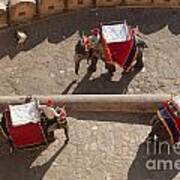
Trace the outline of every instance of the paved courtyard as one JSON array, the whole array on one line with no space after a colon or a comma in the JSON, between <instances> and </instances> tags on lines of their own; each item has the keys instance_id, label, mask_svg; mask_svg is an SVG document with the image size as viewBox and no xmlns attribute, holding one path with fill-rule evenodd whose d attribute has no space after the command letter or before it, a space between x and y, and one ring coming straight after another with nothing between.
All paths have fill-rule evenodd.
<instances>
[{"instance_id":1,"label":"paved courtyard","mask_svg":"<svg viewBox=\"0 0 180 180\"><path fill-rule=\"evenodd\" d=\"M29 38L26 45L22 51L16 50L13 38L13 29L9 29L0 33L0 84L0 95L45 94L84 94L93 93L118 94L165 93L180 94L180 62L179 58L180 54L179 50L180 44L180 11L175 9L163 10L156 9L152 10L130 9L113 9L109 8L100 10L82 11L80 15L76 13L69 15L57 16L45 21L22 26L29 34ZM149 121L152 115L130 115L102 113L100 114L86 114L73 114L69 116L70 128L70 135L71 139L69 144L63 148L63 132L56 132L57 140L45 149L39 149L35 151L20 151L13 155L9 156L6 145L0 146L0 180L12 179L17 180L38 180L42 179L63 180L158 180L160 179L165 180L179 179L178 170L156 171L148 171L145 165L148 159L167 159L173 162L179 158L174 154L168 155L164 153L160 155L146 155L147 150L145 140L150 130ZM74 46L78 39L77 29L87 30L100 22L116 20L119 19L126 19L132 25L138 25L139 29L148 45L148 49L144 52L146 70L137 74L133 73L127 76L121 77L121 70L119 69L110 82L101 61L98 64L98 71L92 75L86 74L86 62L84 61L81 68L81 73L78 77L74 75L73 58L73 52Z\"/></svg>"},{"instance_id":2,"label":"paved courtyard","mask_svg":"<svg viewBox=\"0 0 180 180\"><path fill-rule=\"evenodd\" d=\"M180 46L180 27L179 23L180 17L180 13L178 9L165 10L161 9L148 10L134 9L108 9L84 11L78 14L74 13L69 15L57 16L46 20L16 28L25 29L30 36L23 50L16 50L13 36L15 29L11 28L7 31L0 32L0 67L3 71L0 72L0 81L1 85L0 90L0 95L27 94L54 94L69 93L78 94L97 93L116 94L127 93L131 94L150 93L172 93L176 94L180 93L180 68L179 59L180 53L178 50ZM86 72L86 61L83 62L79 77L75 77L73 59L74 51L74 47L78 39L78 30L87 30L94 27L101 22L113 21L121 19L127 19L128 23L133 26L138 25L141 33L149 48L145 51L144 55L146 70L137 74L133 73L129 76L121 77L121 69L118 69L111 82L109 81L103 65L100 60L98 66L98 71L90 76Z\"/></svg>"},{"instance_id":3,"label":"paved courtyard","mask_svg":"<svg viewBox=\"0 0 180 180\"><path fill-rule=\"evenodd\" d=\"M159 180L159 176L164 180L179 179L178 170L172 169L164 171L162 170L148 170L146 167L146 163L150 160L166 160L174 162L179 159L179 156L174 154L168 155L165 152L159 155L147 154L148 150L145 140L150 130L148 123L151 116L149 115L140 116L135 114L134 115L112 114L105 113L105 114L85 114L74 114L73 118L69 118L70 126L70 141L68 145L63 147L64 137L62 130L56 133L57 138L55 142L45 149L19 151L12 155L8 155L8 150L6 146L1 146L0 151L0 179L4 180L8 179L23 180L38 180L42 179L47 180L51 179L54 180L125 180Z\"/></svg>"}]
</instances>

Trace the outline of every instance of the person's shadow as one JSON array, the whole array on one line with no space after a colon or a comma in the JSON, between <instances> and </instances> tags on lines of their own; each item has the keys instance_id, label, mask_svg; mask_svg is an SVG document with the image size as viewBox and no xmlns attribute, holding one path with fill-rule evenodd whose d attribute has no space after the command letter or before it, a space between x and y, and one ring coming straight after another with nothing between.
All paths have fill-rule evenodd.
<instances>
[{"instance_id":1,"label":"person's shadow","mask_svg":"<svg viewBox=\"0 0 180 180\"><path fill-rule=\"evenodd\" d=\"M9 154L8 151L8 147L5 145L1 147L0 154L0 179L3 180L7 179L22 180L39 180L43 179L44 176L47 171L51 166L55 160L65 147L67 145L65 144L56 152L55 152L53 156L48 159L48 161L43 164L39 166L33 166L33 163L38 157L47 147L48 146L43 146L35 149L23 150L18 150L13 153L15 154Z\"/></svg>"},{"instance_id":2,"label":"person's shadow","mask_svg":"<svg viewBox=\"0 0 180 180\"><path fill-rule=\"evenodd\" d=\"M131 165L131 166L128 173L128 180L160 180L158 179L167 180L172 180L179 172L179 171L175 166L177 160L179 163L179 157L177 153L176 154L174 150L169 150L167 144L162 148L161 147L159 152L158 154L158 149L154 143L150 144L145 141L139 147L136 157Z\"/></svg>"}]
</instances>

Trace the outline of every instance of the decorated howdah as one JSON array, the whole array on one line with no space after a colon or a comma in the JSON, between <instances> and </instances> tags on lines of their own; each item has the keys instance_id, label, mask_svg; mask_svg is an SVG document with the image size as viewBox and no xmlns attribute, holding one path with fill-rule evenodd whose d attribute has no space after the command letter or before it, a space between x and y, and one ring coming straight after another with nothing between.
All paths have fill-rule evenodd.
<instances>
[{"instance_id":1,"label":"decorated howdah","mask_svg":"<svg viewBox=\"0 0 180 180\"><path fill-rule=\"evenodd\" d=\"M118 24L114 23L110 24L102 24L101 28L102 34L102 43L104 51L105 59L106 63L116 63L120 66L125 70L128 71L131 69L135 62L138 54L138 49L136 45L136 41L133 33L133 29L129 28L126 23L126 20L124 23Z\"/></svg>"},{"instance_id":2,"label":"decorated howdah","mask_svg":"<svg viewBox=\"0 0 180 180\"><path fill-rule=\"evenodd\" d=\"M40 105L38 101L36 100L32 100L19 105L9 105L7 109L4 110L0 124L0 129L8 143L10 148L10 152L13 152L14 149L27 148L42 145L46 145L53 141L54 139L54 132L56 129L60 129L61 125L66 121L66 112L64 108L55 107L57 108L55 109L51 106L53 105L49 105L49 100L47 105Z\"/></svg>"},{"instance_id":3,"label":"decorated howdah","mask_svg":"<svg viewBox=\"0 0 180 180\"><path fill-rule=\"evenodd\" d=\"M164 102L163 102L162 106L158 109L156 113L153 117L151 121L152 129L149 135L148 140L152 141L163 142L167 142L171 144L172 145L177 144L180 140L180 96L175 96L177 97L172 97L168 100Z\"/></svg>"},{"instance_id":4,"label":"decorated howdah","mask_svg":"<svg viewBox=\"0 0 180 180\"><path fill-rule=\"evenodd\" d=\"M157 118L160 120L166 131L169 135L171 144L175 144L175 143L179 142L180 138L180 96L177 96L168 101L163 104L163 108L162 106L157 112Z\"/></svg>"},{"instance_id":5,"label":"decorated howdah","mask_svg":"<svg viewBox=\"0 0 180 180\"><path fill-rule=\"evenodd\" d=\"M146 44L142 39L139 32L137 27L133 28L128 25L126 21L117 21L119 22L101 23L99 27L94 27L96 28L91 29L90 33L81 32L80 37L82 38L78 42L75 47L75 71L77 75L78 73L80 62L83 59L91 60L90 70L94 72L96 69L96 64L99 59L103 60L105 64L105 67L111 75L116 71L116 65L117 65L124 69L123 74L126 74L130 72L135 68L137 68L140 70L144 67L143 58L143 52L144 48L148 48Z\"/></svg>"}]
</instances>

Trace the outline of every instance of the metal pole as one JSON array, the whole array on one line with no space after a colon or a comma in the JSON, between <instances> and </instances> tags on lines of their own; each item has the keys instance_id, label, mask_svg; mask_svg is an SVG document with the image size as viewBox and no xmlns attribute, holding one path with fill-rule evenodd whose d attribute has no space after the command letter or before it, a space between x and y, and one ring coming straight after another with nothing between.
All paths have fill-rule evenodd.
<instances>
[{"instance_id":1,"label":"metal pole","mask_svg":"<svg viewBox=\"0 0 180 180\"><path fill-rule=\"evenodd\" d=\"M169 95L147 95L143 94L145 95L51 95L47 96L37 95L31 96L37 98L40 102L40 103L44 104L47 102L48 98L50 98L54 101L55 105L60 105L58 106L66 105L67 110L71 112L99 112L103 111L114 112L138 113L150 113L154 112L161 106L163 102L171 98L171 96ZM1 109L5 107L10 104L19 104L23 103L26 97L27 96L0 96L0 107Z\"/></svg>"}]
</instances>

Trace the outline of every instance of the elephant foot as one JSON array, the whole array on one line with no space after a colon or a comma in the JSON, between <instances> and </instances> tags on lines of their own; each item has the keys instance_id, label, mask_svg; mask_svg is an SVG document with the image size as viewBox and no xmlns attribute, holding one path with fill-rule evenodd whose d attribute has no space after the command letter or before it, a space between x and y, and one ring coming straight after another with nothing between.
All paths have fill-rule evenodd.
<instances>
[{"instance_id":1,"label":"elephant foot","mask_svg":"<svg viewBox=\"0 0 180 180\"><path fill-rule=\"evenodd\" d=\"M97 68L93 66L89 66L88 68L88 72L93 72L91 73L96 72Z\"/></svg>"},{"instance_id":2,"label":"elephant foot","mask_svg":"<svg viewBox=\"0 0 180 180\"><path fill-rule=\"evenodd\" d=\"M131 71L126 72L128 71L124 71L120 74L125 75L126 75L130 73Z\"/></svg>"},{"instance_id":3,"label":"elephant foot","mask_svg":"<svg viewBox=\"0 0 180 180\"><path fill-rule=\"evenodd\" d=\"M148 142L152 143L156 141L154 137L155 136L150 136L147 138L147 142Z\"/></svg>"},{"instance_id":4,"label":"elephant foot","mask_svg":"<svg viewBox=\"0 0 180 180\"><path fill-rule=\"evenodd\" d=\"M79 73L76 69L75 71L75 74L78 75L79 75Z\"/></svg>"},{"instance_id":5,"label":"elephant foot","mask_svg":"<svg viewBox=\"0 0 180 180\"><path fill-rule=\"evenodd\" d=\"M108 71L109 75L112 77L114 74L114 72L110 71Z\"/></svg>"},{"instance_id":6,"label":"elephant foot","mask_svg":"<svg viewBox=\"0 0 180 180\"><path fill-rule=\"evenodd\" d=\"M51 132L49 133L47 138L49 143L51 143L55 141L56 139L55 134L54 136L54 132Z\"/></svg>"},{"instance_id":7,"label":"elephant foot","mask_svg":"<svg viewBox=\"0 0 180 180\"><path fill-rule=\"evenodd\" d=\"M79 75L79 67L80 67L78 63L77 66L76 64L74 70L76 75Z\"/></svg>"},{"instance_id":8,"label":"elephant foot","mask_svg":"<svg viewBox=\"0 0 180 180\"><path fill-rule=\"evenodd\" d=\"M134 69L140 71L144 68L144 65L140 65L142 66L134 66Z\"/></svg>"},{"instance_id":9,"label":"elephant foot","mask_svg":"<svg viewBox=\"0 0 180 180\"><path fill-rule=\"evenodd\" d=\"M116 70L116 69L115 65L111 64L105 64L105 67L110 75L113 76Z\"/></svg>"}]
</instances>

